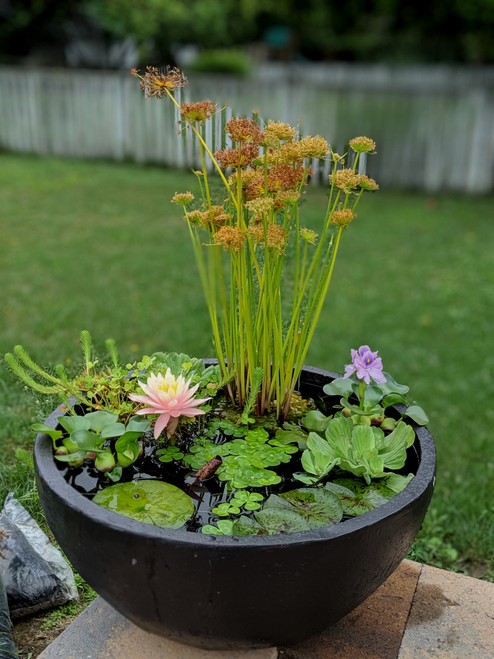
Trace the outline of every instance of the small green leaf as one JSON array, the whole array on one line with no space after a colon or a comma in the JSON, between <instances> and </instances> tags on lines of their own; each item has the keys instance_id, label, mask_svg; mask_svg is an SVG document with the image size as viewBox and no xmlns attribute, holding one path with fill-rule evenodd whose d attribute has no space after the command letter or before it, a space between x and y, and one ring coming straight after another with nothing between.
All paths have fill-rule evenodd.
<instances>
[{"instance_id":1,"label":"small green leaf","mask_svg":"<svg viewBox=\"0 0 494 659\"><path fill-rule=\"evenodd\" d=\"M372 408L376 406L380 401L383 395L381 389L376 385L371 385L366 387L364 398L364 402L366 407Z\"/></svg>"},{"instance_id":2,"label":"small green leaf","mask_svg":"<svg viewBox=\"0 0 494 659\"><path fill-rule=\"evenodd\" d=\"M54 458L62 462L77 462L84 459L87 451L83 450L79 450L66 455L55 455Z\"/></svg>"},{"instance_id":3,"label":"small green leaf","mask_svg":"<svg viewBox=\"0 0 494 659\"><path fill-rule=\"evenodd\" d=\"M320 479L320 477L314 475L310 475L307 473L301 472L297 472L292 475L295 479L300 481L307 485L313 485L317 483Z\"/></svg>"},{"instance_id":4,"label":"small green leaf","mask_svg":"<svg viewBox=\"0 0 494 659\"><path fill-rule=\"evenodd\" d=\"M218 535L223 535L223 534L219 528L209 524L205 524L201 529L202 534Z\"/></svg>"},{"instance_id":5,"label":"small green leaf","mask_svg":"<svg viewBox=\"0 0 494 659\"><path fill-rule=\"evenodd\" d=\"M89 430L81 429L82 430L77 430L71 433L70 438L73 442L75 442L80 449L87 451L96 451L100 450L103 443L103 440L99 438L95 432Z\"/></svg>"},{"instance_id":6,"label":"small green leaf","mask_svg":"<svg viewBox=\"0 0 494 659\"><path fill-rule=\"evenodd\" d=\"M323 388L324 393L330 396L345 396L353 393L352 380L349 378L337 378L330 383L326 384Z\"/></svg>"},{"instance_id":7,"label":"small green leaf","mask_svg":"<svg viewBox=\"0 0 494 659\"><path fill-rule=\"evenodd\" d=\"M159 456L159 460L164 463L168 463L177 460L181 460L185 455L175 446L170 446L159 450L155 453Z\"/></svg>"},{"instance_id":8,"label":"small green leaf","mask_svg":"<svg viewBox=\"0 0 494 659\"><path fill-rule=\"evenodd\" d=\"M124 423L113 423L106 426L102 429L100 433L100 437L104 439L107 438L112 438L121 436L126 430Z\"/></svg>"},{"instance_id":9,"label":"small green leaf","mask_svg":"<svg viewBox=\"0 0 494 659\"><path fill-rule=\"evenodd\" d=\"M135 415L129 419L129 421L126 427L126 432L138 432L142 434L148 430L151 426L151 422L147 419L143 419L142 417Z\"/></svg>"},{"instance_id":10,"label":"small green leaf","mask_svg":"<svg viewBox=\"0 0 494 659\"><path fill-rule=\"evenodd\" d=\"M118 422L118 414L114 414L100 410L86 414L84 417L89 423L89 429L93 430L99 433L102 429L109 425L112 425Z\"/></svg>"},{"instance_id":11,"label":"small green leaf","mask_svg":"<svg viewBox=\"0 0 494 659\"><path fill-rule=\"evenodd\" d=\"M122 475L122 467L118 466L117 466L110 472L106 472L106 476L111 480L114 482L118 482L120 479Z\"/></svg>"},{"instance_id":12,"label":"small green leaf","mask_svg":"<svg viewBox=\"0 0 494 659\"><path fill-rule=\"evenodd\" d=\"M393 393L405 394L409 391L409 387L405 385L398 384L392 377L389 373L383 371L383 374L386 378L386 382L379 385L383 393L383 396Z\"/></svg>"},{"instance_id":13,"label":"small green leaf","mask_svg":"<svg viewBox=\"0 0 494 659\"><path fill-rule=\"evenodd\" d=\"M316 432L324 432L326 429L330 421L330 417L325 416L323 413L318 410L311 410L303 417L302 422L304 426L308 430Z\"/></svg>"},{"instance_id":14,"label":"small green leaf","mask_svg":"<svg viewBox=\"0 0 494 659\"><path fill-rule=\"evenodd\" d=\"M283 429L278 429L275 435L275 439L282 444L297 444L300 449L305 450L308 434L297 425L285 423Z\"/></svg>"},{"instance_id":15,"label":"small green leaf","mask_svg":"<svg viewBox=\"0 0 494 659\"><path fill-rule=\"evenodd\" d=\"M40 423L36 423L31 426L32 430L38 433L43 433L48 435L52 440L54 449L56 449L56 442L63 434L63 432L55 429L45 424Z\"/></svg>"},{"instance_id":16,"label":"small green leaf","mask_svg":"<svg viewBox=\"0 0 494 659\"><path fill-rule=\"evenodd\" d=\"M414 405L407 408L405 415L412 419L416 423L419 425L425 425L429 423L429 419L423 409L416 405Z\"/></svg>"},{"instance_id":17,"label":"small green leaf","mask_svg":"<svg viewBox=\"0 0 494 659\"><path fill-rule=\"evenodd\" d=\"M406 404L406 397L401 394L397 393L393 393L386 396L385 397L382 402L382 407L386 409L388 407L392 405L399 404Z\"/></svg>"},{"instance_id":18,"label":"small green leaf","mask_svg":"<svg viewBox=\"0 0 494 659\"><path fill-rule=\"evenodd\" d=\"M406 476L401 475L399 474L391 473L381 480L381 481L388 489L397 494L404 490L405 488L410 482L414 476L414 474L410 473Z\"/></svg>"},{"instance_id":19,"label":"small green leaf","mask_svg":"<svg viewBox=\"0 0 494 659\"><path fill-rule=\"evenodd\" d=\"M232 503L223 503L218 506L213 508L212 512L220 516L226 516L238 514L240 513L240 508Z\"/></svg>"},{"instance_id":20,"label":"small green leaf","mask_svg":"<svg viewBox=\"0 0 494 659\"><path fill-rule=\"evenodd\" d=\"M57 419L60 425L69 433L71 433L77 430L85 429L88 430L90 429L90 420L85 416L70 416L62 416Z\"/></svg>"},{"instance_id":21,"label":"small green leaf","mask_svg":"<svg viewBox=\"0 0 494 659\"><path fill-rule=\"evenodd\" d=\"M233 535L234 531L234 522L231 520L218 520L217 527L211 525L207 525L203 526L201 530L203 534L224 535Z\"/></svg>"}]
</instances>

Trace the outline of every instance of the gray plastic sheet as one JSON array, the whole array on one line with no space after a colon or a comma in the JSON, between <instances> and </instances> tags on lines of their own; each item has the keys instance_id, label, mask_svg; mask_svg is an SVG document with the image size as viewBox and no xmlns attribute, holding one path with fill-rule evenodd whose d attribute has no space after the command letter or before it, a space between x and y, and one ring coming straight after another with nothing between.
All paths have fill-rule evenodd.
<instances>
[{"instance_id":1,"label":"gray plastic sheet","mask_svg":"<svg viewBox=\"0 0 494 659\"><path fill-rule=\"evenodd\" d=\"M0 539L0 577L5 587L11 619L35 614L41 611L58 606L78 597L74 577L71 569L58 549L53 546L46 535L19 502L9 493L0 514L0 529L3 533Z\"/></svg>"}]
</instances>

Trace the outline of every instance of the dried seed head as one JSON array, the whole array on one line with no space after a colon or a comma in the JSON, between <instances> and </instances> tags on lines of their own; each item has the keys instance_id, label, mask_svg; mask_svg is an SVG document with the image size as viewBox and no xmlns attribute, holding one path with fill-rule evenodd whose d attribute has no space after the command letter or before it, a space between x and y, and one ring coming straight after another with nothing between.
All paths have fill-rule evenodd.
<instances>
[{"instance_id":1,"label":"dried seed head","mask_svg":"<svg viewBox=\"0 0 494 659\"><path fill-rule=\"evenodd\" d=\"M259 152L258 146L253 144L242 144L241 148L228 149L217 151L214 154L215 159L219 162L220 166L225 169L228 167L237 168L245 168L251 165L253 159L254 159L258 156Z\"/></svg>"},{"instance_id":2,"label":"dried seed head","mask_svg":"<svg viewBox=\"0 0 494 659\"><path fill-rule=\"evenodd\" d=\"M145 75L142 77L137 69L132 69L131 74L140 79L140 86L147 97L155 97L160 98L168 92L172 92L177 88L187 86L187 79L183 73L176 67L171 68L167 67L164 73L159 71L156 67L147 66Z\"/></svg>"},{"instance_id":3,"label":"dried seed head","mask_svg":"<svg viewBox=\"0 0 494 659\"><path fill-rule=\"evenodd\" d=\"M271 169L267 177L268 192L277 192L280 190L297 190L304 179L305 171L303 165L299 164L295 166L284 162L280 162Z\"/></svg>"},{"instance_id":4,"label":"dried seed head","mask_svg":"<svg viewBox=\"0 0 494 659\"><path fill-rule=\"evenodd\" d=\"M284 229L280 225L273 224L268 227L266 237L266 242L267 246L280 254L284 253L287 241L287 235Z\"/></svg>"},{"instance_id":5,"label":"dried seed head","mask_svg":"<svg viewBox=\"0 0 494 659\"><path fill-rule=\"evenodd\" d=\"M207 221L208 227L204 228L211 228L211 230L219 229L221 227L231 223L233 218L230 214L226 212L223 206L217 205L213 205L205 214L207 217Z\"/></svg>"},{"instance_id":6,"label":"dried seed head","mask_svg":"<svg viewBox=\"0 0 494 659\"><path fill-rule=\"evenodd\" d=\"M259 144L259 140L261 136L261 130L259 124L252 119L240 118L234 118L227 122L226 127L228 134L233 141L242 143L249 142L256 144Z\"/></svg>"},{"instance_id":7,"label":"dried seed head","mask_svg":"<svg viewBox=\"0 0 494 659\"><path fill-rule=\"evenodd\" d=\"M262 223L255 224L250 224L247 230L247 235L253 240L258 243L264 244L265 236L264 227Z\"/></svg>"}]
</instances>

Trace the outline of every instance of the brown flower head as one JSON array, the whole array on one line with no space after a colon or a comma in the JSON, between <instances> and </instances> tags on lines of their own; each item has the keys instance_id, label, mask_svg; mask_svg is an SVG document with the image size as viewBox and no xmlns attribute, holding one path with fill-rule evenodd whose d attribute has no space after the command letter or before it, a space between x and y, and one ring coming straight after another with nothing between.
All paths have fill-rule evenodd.
<instances>
[{"instance_id":1,"label":"brown flower head","mask_svg":"<svg viewBox=\"0 0 494 659\"><path fill-rule=\"evenodd\" d=\"M214 152L215 159L219 162L220 166L225 169L229 167L235 168L245 168L251 165L253 159L254 159L258 156L259 152L258 146L253 144L244 144L239 148L227 149Z\"/></svg>"},{"instance_id":2,"label":"brown flower head","mask_svg":"<svg viewBox=\"0 0 494 659\"><path fill-rule=\"evenodd\" d=\"M347 194L349 194L351 190L356 188L359 183L359 176L351 169L341 169L330 175L329 179L332 184L334 180L335 186Z\"/></svg>"},{"instance_id":3,"label":"brown flower head","mask_svg":"<svg viewBox=\"0 0 494 659\"><path fill-rule=\"evenodd\" d=\"M375 180L365 175L359 175L358 178L358 186L365 190L377 190L379 189L379 185L377 184Z\"/></svg>"},{"instance_id":4,"label":"brown flower head","mask_svg":"<svg viewBox=\"0 0 494 659\"><path fill-rule=\"evenodd\" d=\"M181 103L180 112L182 117L191 123L196 123L204 121L210 118L216 112L216 106L212 101L204 100L194 103Z\"/></svg>"},{"instance_id":5,"label":"brown flower head","mask_svg":"<svg viewBox=\"0 0 494 659\"><path fill-rule=\"evenodd\" d=\"M248 168L250 169L245 169L241 171L241 177L242 187L245 188L249 186L253 181L258 181L260 177L260 172L256 169L252 169ZM232 179L236 179L236 175L232 175Z\"/></svg>"},{"instance_id":6,"label":"brown flower head","mask_svg":"<svg viewBox=\"0 0 494 659\"><path fill-rule=\"evenodd\" d=\"M232 222L232 216L226 212L223 206L217 205L213 205L209 210L204 213L207 215L207 220L208 224L213 230L221 227Z\"/></svg>"},{"instance_id":7,"label":"brown flower head","mask_svg":"<svg viewBox=\"0 0 494 659\"><path fill-rule=\"evenodd\" d=\"M195 197L194 196L191 192L187 192L183 193L175 193L171 201L176 204L180 205L185 206L192 202Z\"/></svg>"},{"instance_id":8,"label":"brown flower head","mask_svg":"<svg viewBox=\"0 0 494 659\"><path fill-rule=\"evenodd\" d=\"M258 145L261 134L261 130L259 124L254 121L255 120L244 118L234 118L226 123L226 129L232 141L241 143L250 142Z\"/></svg>"},{"instance_id":9,"label":"brown flower head","mask_svg":"<svg viewBox=\"0 0 494 659\"><path fill-rule=\"evenodd\" d=\"M250 225L247 229L247 234L250 239L254 240L254 242L258 243L264 246L265 235L263 223L255 223Z\"/></svg>"},{"instance_id":10,"label":"brown flower head","mask_svg":"<svg viewBox=\"0 0 494 659\"><path fill-rule=\"evenodd\" d=\"M352 209L348 209L338 210L333 213L330 220L331 224L339 226L345 226L349 224L356 216Z\"/></svg>"},{"instance_id":11,"label":"brown flower head","mask_svg":"<svg viewBox=\"0 0 494 659\"><path fill-rule=\"evenodd\" d=\"M227 226L223 226L214 234L213 238L215 244L223 246L225 250L237 252L243 248L245 240L245 236L242 230L236 227Z\"/></svg>"},{"instance_id":12,"label":"brown flower head","mask_svg":"<svg viewBox=\"0 0 494 659\"><path fill-rule=\"evenodd\" d=\"M272 249L280 254L284 253L287 241L287 235L284 229L280 226L276 224L268 226L266 237L266 241L267 247Z\"/></svg>"},{"instance_id":13,"label":"brown flower head","mask_svg":"<svg viewBox=\"0 0 494 659\"><path fill-rule=\"evenodd\" d=\"M364 152L373 153L376 145L372 139L366 137L360 136L361 137L356 137L350 140L349 145L355 152Z\"/></svg>"},{"instance_id":14,"label":"brown flower head","mask_svg":"<svg viewBox=\"0 0 494 659\"><path fill-rule=\"evenodd\" d=\"M250 176L247 182L244 192L246 199L250 200L255 199L260 197L264 197L265 193L265 188L264 175L255 170L247 170L247 172L251 171L255 173L255 176Z\"/></svg>"},{"instance_id":15,"label":"brown flower head","mask_svg":"<svg viewBox=\"0 0 494 659\"><path fill-rule=\"evenodd\" d=\"M136 68L130 72L140 79L140 86L147 97L155 97L160 98L168 92L172 92L177 88L187 86L187 79L183 73L176 67L171 68L167 67L165 72L161 72L155 67L147 66L145 75L141 76Z\"/></svg>"},{"instance_id":16,"label":"brown flower head","mask_svg":"<svg viewBox=\"0 0 494 659\"><path fill-rule=\"evenodd\" d=\"M279 190L298 189L304 178L305 171L303 165L301 164L294 166L287 163L279 163L270 170L267 177L268 191L277 193Z\"/></svg>"}]
</instances>

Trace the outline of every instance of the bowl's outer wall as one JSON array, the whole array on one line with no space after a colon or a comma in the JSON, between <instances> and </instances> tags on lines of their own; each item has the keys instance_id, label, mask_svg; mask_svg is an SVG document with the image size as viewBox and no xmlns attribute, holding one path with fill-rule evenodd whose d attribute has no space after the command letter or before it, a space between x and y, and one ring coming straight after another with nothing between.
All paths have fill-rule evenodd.
<instances>
[{"instance_id":1,"label":"bowl's outer wall","mask_svg":"<svg viewBox=\"0 0 494 659\"><path fill-rule=\"evenodd\" d=\"M426 428L419 428L415 444L420 462L416 476L404 491L376 510L339 525L302 533L274 536L209 536L159 528L130 520L98 506L82 496L66 483L54 463L51 440L45 435L38 435L35 452L38 489L49 526L74 567L91 586L118 611L139 626L151 632L205 648L228 649L288 644L304 639L338 620L356 607L394 571L409 549L421 525L432 495L435 470L435 444ZM302 380L315 380L318 385L328 382L328 372L305 368ZM55 425L58 414L50 416L51 425Z\"/></svg>"}]
</instances>

